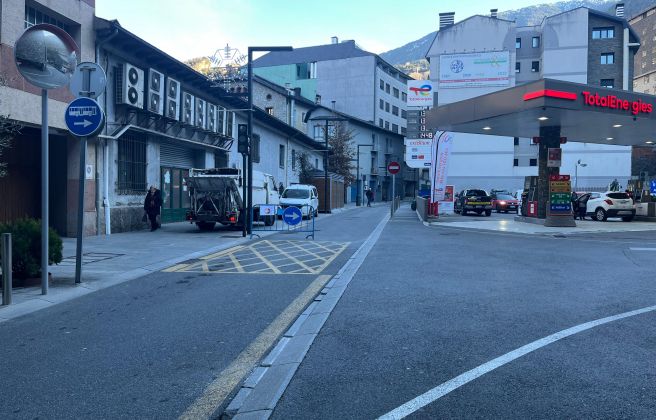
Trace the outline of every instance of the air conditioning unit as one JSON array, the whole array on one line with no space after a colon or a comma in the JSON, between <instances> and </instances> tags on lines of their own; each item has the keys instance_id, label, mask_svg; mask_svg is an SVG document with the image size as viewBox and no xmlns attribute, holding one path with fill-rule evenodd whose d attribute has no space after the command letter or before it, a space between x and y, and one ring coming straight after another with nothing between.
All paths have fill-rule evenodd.
<instances>
[{"instance_id":1,"label":"air conditioning unit","mask_svg":"<svg viewBox=\"0 0 656 420\"><path fill-rule=\"evenodd\" d=\"M161 73L151 68L148 73L147 105L146 109L151 112L161 115L163 115L164 105L164 75Z\"/></svg>"},{"instance_id":2,"label":"air conditioning unit","mask_svg":"<svg viewBox=\"0 0 656 420\"><path fill-rule=\"evenodd\" d=\"M216 125L217 114L216 110L217 108L215 104L209 103L207 105L207 125L206 127L208 131L215 133L217 132L217 123Z\"/></svg>"},{"instance_id":3,"label":"air conditioning unit","mask_svg":"<svg viewBox=\"0 0 656 420\"><path fill-rule=\"evenodd\" d=\"M188 125L194 125L195 120L194 117L194 95L187 92L182 92L181 122Z\"/></svg>"},{"instance_id":4,"label":"air conditioning unit","mask_svg":"<svg viewBox=\"0 0 656 420\"><path fill-rule=\"evenodd\" d=\"M180 84L177 80L171 78L167 78L166 81L165 109L165 116L170 119L179 120L180 116L180 99L181 95Z\"/></svg>"},{"instance_id":5,"label":"air conditioning unit","mask_svg":"<svg viewBox=\"0 0 656 420\"><path fill-rule=\"evenodd\" d=\"M194 125L202 129L206 129L206 105L207 105L206 101L200 98L196 97L195 100L195 123Z\"/></svg>"},{"instance_id":6,"label":"air conditioning unit","mask_svg":"<svg viewBox=\"0 0 656 420\"><path fill-rule=\"evenodd\" d=\"M144 98L144 71L126 62L120 69L121 77L116 79L120 82L120 93L117 95L118 103L128 105L139 108L143 108Z\"/></svg>"}]
</instances>

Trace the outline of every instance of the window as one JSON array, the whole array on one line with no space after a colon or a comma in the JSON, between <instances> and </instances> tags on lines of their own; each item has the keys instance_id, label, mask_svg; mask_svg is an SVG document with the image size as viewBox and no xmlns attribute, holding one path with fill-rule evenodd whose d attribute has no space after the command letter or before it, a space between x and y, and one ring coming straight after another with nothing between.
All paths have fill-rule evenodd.
<instances>
[{"instance_id":1,"label":"window","mask_svg":"<svg viewBox=\"0 0 656 420\"><path fill-rule=\"evenodd\" d=\"M226 136L233 138L233 130L234 112L227 112L226 131Z\"/></svg>"},{"instance_id":2,"label":"window","mask_svg":"<svg viewBox=\"0 0 656 420\"><path fill-rule=\"evenodd\" d=\"M612 88L614 88L614 79L601 79L600 84L601 87Z\"/></svg>"},{"instance_id":3,"label":"window","mask_svg":"<svg viewBox=\"0 0 656 420\"><path fill-rule=\"evenodd\" d=\"M531 157L529 166L535 167L536 165L537 167L537 159L533 158L532 159Z\"/></svg>"},{"instance_id":4,"label":"window","mask_svg":"<svg viewBox=\"0 0 656 420\"><path fill-rule=\"evenodd\" d=\"M292 149L291 154L291 162L292 170L295 170L296 168L296 153L295 149Z\"/></svg>"},{"instance_id":5,"label":"window","mask_svg":"<svg viewBox=\"0 0 656 420\"><path fill-rule=\"evenodd\" d=\"M118 167L118 194L142 194L147 189L146 172L146 136L129 132L118 139L118 157L117 161Z\"/></svg>"},{"instance_id":6,"label":"window","mask_svg":"<svg viewBox=\"0 0 656 420\"><path fill-rule=\"evenodd\" d=\"M308 75L310 79L316 79L317 77L317 64L316 62L312 62L310 63L309 64L309 73Z\"/></svg>"},{"instance_id":7,"label":"window","mask_svg":"<svg viewBox=\"0 0 656 420\"><path fill-rule=\"evenodd\" d=\"M515 67L515 71L516 73L520 73L521 68L521 64L520 62L516 62Z\"/></svg>"},{"instance_id":8,"label":"window","mask_svg":"<svg viewBox=\"0 0 656 420\"><path fill-rule=\"evenodd\" d=\"M283 145L279 145L279 167L284 169L285 167L286 156L285 151L285 146Z\"/></svg>"},{"instance_id":9,"label":"window","mask_svg":"<svg viewBox=\"0 0 656 420\"><path fill-rule=\"evenodd\" d=\"M407 118L407 114L406 110L403 110L402 108L401 113L401 117L405 119Z\"/></svg>"},{"instance_id":10,"label":"window","mask_svg":"<svg viewBox=\"0 0 656 420\"><path fill-rule=\"evenodd\" d=\"M383 80L381 79L380 78L379 85L381 90L384 90L385 86L385 84Z\"/></svg>"},{"instance_id":11,"label":"window","mask_svg":"<svg viewBox=\"0 0 656 420\"><path fill-rule=\"evenodd\" d=\"M386 102L385 105L385 110L386 112L390 112L390 104Z\"/></svg>"},{"instance_id":12,"label":"window","mask_svg":"<svg viewBox=\"0 0 656 420\"><path fill-rule=\"evenodd\" d=\"M396 106L392 106L392 114L396 116L400 115L399 114L399 108Z\"/></svg>"},{"instance_id":13,"label":"window","mask_svg":"<svg viewBox=\"0 0 656 420\"><path fill-rule=\"evenodd\" d=\"M259 163L260 161L260 135L258 134L253 134L252 136L251 147L251 153L250 157L254 163Z\"/></svg>"},{"instance_id":14,"label":"window","mask_svg":"<svg viewBox=\"0 0 656 420\"><path fill-rule=\"evenodd\" d=\"M379 126L382 128L384 125L383 119L381 118L379 118Z\"/></svg>"},{"instance_id":15,"label":"window","mask_svg":"<svg viewBox=\"0 0 656 420\"><path fill-rule=\"evenodd\" d=\"M379 99L379 106L382 111L384 108L384 101L383 99Z\"/></svg>"},{"instance_id":16,"label":"window","mask_svg":"<svg viewBox=\"0 0 656 420\"><path fill-rule=\"evenodd\" d=\"M513 160L513 165L514 167L518 167L519 166L518 159L516 158L514 159Z\"/></svg>"},{"instance_id":17,"label":"window","mask_svg":"<svg viewBox=\"0 0 656 420\"><path fill-rule=\"evenodd\" d=\"M539 36L536 36L532 37L532 47L535 48L539 48L540 46L540 38Z\"/></svg>"},{"instance_id":18,"label":"window","mask_svg":"<svg viewBox=\"0 0 656 420\"><path fill-rule=\"evenodd\" d=\"M319 94L315 95L315 104L320 105L321 103L321 95L317 95Z\"/></svg>"},{"instance_id":19,"label":"window","mask_svg":"<svg viewBox=\"0 0 656 420\"><path fill-rule=\"evenodd\" d=\"M301 122L304 124L306 124L305 120L306 116L306 112L302 112L301 115Z\"/></svg>"},{"instance_id":20,"label":"window","mask_svg":"<svg viewBox=\"0 0 656 420\"><path fill-rule=\"evenodd\" d=\"M401 127L401 134L404 135L406 134L406 129L405 127Z\"/></svg>"},{"instance_id":21,"label":"window","mask_svg":"<svg viewBox=\"0 0 656 420\"><path fill-rule=\"evenodd\" d=\"M614 38L614 28L612 27L602 27L598 28L593 28L592 35L592 39L607 39Z\"/></svg>"},{"instance_id":22,"label":"window","mask_svg":"<svg viewBox=\"0 0 656 420\"><path fill-rule=\"evenodd\" d=\"M407 102L407 93L403 92L401 93L402 99L405 102Z\"/></svg>"},{"instance_id":23,"label":"window","mask_svg":"<svg viewBox=\"0 0 656 420\"><path fill-rule=\"evenodd\" d=\"M516 39L516 49L520 49L521 47L521 38L519 37L517 38Z\"/></svg>"},{"instance_id":24,"label":"window","mask_svg":"<svg viewBox=\"0 0 656 420\"><path fill-rule=\"evenodd\" d=\"M399 98L399 89L395 88L393 88L393 95L395 98Z\"/></svg>"},{"instance_id":25,"label":"window","mask_svg":"<svg viewBox=\"0 0 656 420\"><path fill-rule=\"evenodd\" d=\"M396 124L392 124L392 131L396 133L398 133L398 125Z\"/></svg>"},{"instance_id":26,"label":"window","mask_svg":"<svg viewBox=\"0 0 656 420\"><path fill-rule=\"evenodd\" d=\"M322 141L324 140L323 127L320 125L315 125L313 129L313 137L315 141Z\"/></svg>"},{"instance_id":27,"label":"window","mask_svg":"<svg viewBox=\"0 0 656 420\"><path fill-rule=\"evenodd\" d=\"M58 19L51 17L47 14L43 12L32 7L25 6L25 13L24 28L28 28L37 24L47 23L59 27L71 35L71 28Z\"/></svg>"},{"instance_id":28,"label":"window","mask_svg":"<svg viewBox=\"0 0 656 420\"><path fill-rule=\"evenodd\" d=\"M601 63L602 65L607 64L614 64L614 53L602 53L601 56Z\"/></svg>"},{"instance_id":29,"label":"window","mask_svg":"<svg viewBox=\"0 0 656 420\"><path fill-rule=\"evenodd\" d=\"M385 121L385 125L384 128L388 130L389 130L390 126L390 123L387 121Z\"/></svg>"},{"instance_id":30,"label":"window","mask_svg":"<svg viewBox=\"0 0 656 420\"><path fill-rule=\"evenodd\" d=\"M314 167L317 169L319 169L319 159L317 158L315 158L315 163Z\"/></svg>"},{"instance_id":31,"label":"window","mask_svg":"<svg viewBox=\"0 0 656 420\"><path fill-rule=\"evenodd\" d=\"M385 89L386 93L388 93L389 95L390 91L390 85L386 83L385 85Z\"/></svg>"},{"instance_id":32,"label":"window","mask_svg":"<svg viewBox=\"0 0 656 420\"><path fill-rule=\"evenodd\" d=\"M533 72L539 72L540 70L540 65L539 61L532 61L531 70Z\"/></svg>"},{"instance_id":33,"label":"window","mask_svg":"<svg viewBox=\"0 0 656 420\"><path fill-rule=\"evenodd\" d=\"M517 146L519 145L519 139L518 137L514 137L514 145Z\"/></svg>"},{"instance_id":34,"label":"window","mask_svg":"<svg viewBox=\"0 0 656 420\"><path fill-rule=\"evenodd\" d=\"M267 114L272 115L273 115L273 107L266 107L265 110Z\"/></svg>"}]
</instances>

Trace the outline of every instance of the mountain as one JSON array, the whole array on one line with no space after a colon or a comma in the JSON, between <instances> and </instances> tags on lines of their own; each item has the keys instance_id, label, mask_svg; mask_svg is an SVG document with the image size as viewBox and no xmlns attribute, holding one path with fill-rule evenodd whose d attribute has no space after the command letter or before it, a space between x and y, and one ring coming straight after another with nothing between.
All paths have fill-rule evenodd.
<instances>
[{"instance_id":1,"label":"mountain","mask_svg":"<svg viewBox=\"0 0 656 420\"><path fill-rule=\"evenodd\" d=\"M498 13L500 18L516 21L518 26L527 26L540 24L545 17L553 15L579 7L586 7L614 15L615 1L607 0L570 0L549 4L542 4ZM417 60L423 60L436 34L436 30L417 40L379 55L391 64L398 65L411 63L403 68L423 67L422 63L416 63ZM654 0L625 0L625 16L632 17L654 5ZM463 20L467 17L462 17L458 20Z\"/></svg>"}]
</instances>

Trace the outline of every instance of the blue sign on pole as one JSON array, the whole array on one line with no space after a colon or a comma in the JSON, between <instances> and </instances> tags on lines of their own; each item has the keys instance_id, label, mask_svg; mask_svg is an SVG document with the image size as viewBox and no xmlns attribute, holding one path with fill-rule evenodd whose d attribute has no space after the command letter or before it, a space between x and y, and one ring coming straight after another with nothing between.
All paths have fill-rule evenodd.
<instances>
[{"instance_id":1,"label":"blue sign on pole","mask_svg":"<svg viewBox=\"0 0 656 420\"><path fill-rule=\"evenodd\" d=\"M99 104L93 99L85 97L80 97L71 102L68 106L65 113L65 122L68 129L74 136L81 137L85 137L92 136L98 132L101 128L104 120L104 114Z\"/></svg>"},{"instance_id":2,"label":"blue sign on pole","mask_svg":"<svg viewBox=\"0 0 656 420\"><path fill-rule=\"evenodd\" d=\"M283 221L289 225L292 226L296 225L300 223L302 219L302 213L300 208L291 206L286 208L283 212Z\"/></svg>"},{"instance_id":3,"label":"blue sign on pole","mask_svg":"<svg viewBox=\"0 0 656 420\"><path fill-rule=\"evenodd\" d=\"M656 194L656 181L654 180L653 179L650 183L650 193L652 194Z\"/></svg>"}]
</instances>

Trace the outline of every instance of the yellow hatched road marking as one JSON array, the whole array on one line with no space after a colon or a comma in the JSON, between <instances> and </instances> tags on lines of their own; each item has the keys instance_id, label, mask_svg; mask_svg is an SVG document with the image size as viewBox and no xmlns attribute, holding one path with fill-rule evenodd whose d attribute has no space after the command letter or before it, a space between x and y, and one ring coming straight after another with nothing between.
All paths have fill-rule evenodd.
<instances>
[{"instance_id":1,"label":"yellow hatched road marking","mask_svg":"<svg viewBox=\"0 0 656 420\"><path fill-rule=\"evenodd\" d=\"M242 273L246 272L245 271L241 265L241 264L234 255L235 254L229 254L230 258L238 272Z\"/></svg>"},{"instance_id":2,"label":"yellow hatched road marking","mask_svg":"<svg viewBox=\"0 0 656 420\"><path fill-rule=\"evenodd\" d=\"M190 265L188 264L177 264L173 266L163 270L163 272L173 272L180 271L188 267Z\"/></svg>"},{"instance_id":3,"label":"yellow hatched road marking","mask_svg":"<svg viewBox=\"0 0 656 420\"><path fill-rule=\"evenodd\" d=\"M304 268L312 274L315 274L315 271L310 267L304 264L304 263L293 256L284 251L271 243L270 244L271 246L276 249L281 253L285 255L291 260L296 263L300 266Z\"/></svg>"},{"instance_id":4,"label":"yellow hatched road marking","mask_svg":"<svg viewBox=\"0 0 656 420\"><path fill-rule=\"evenodd\" d=\"M205 260L214 259L230 253L233 253L245 247L241 245L217 252L213 254L208 255L201 258L199 259Z\"/></svg>"}]
</instances>

